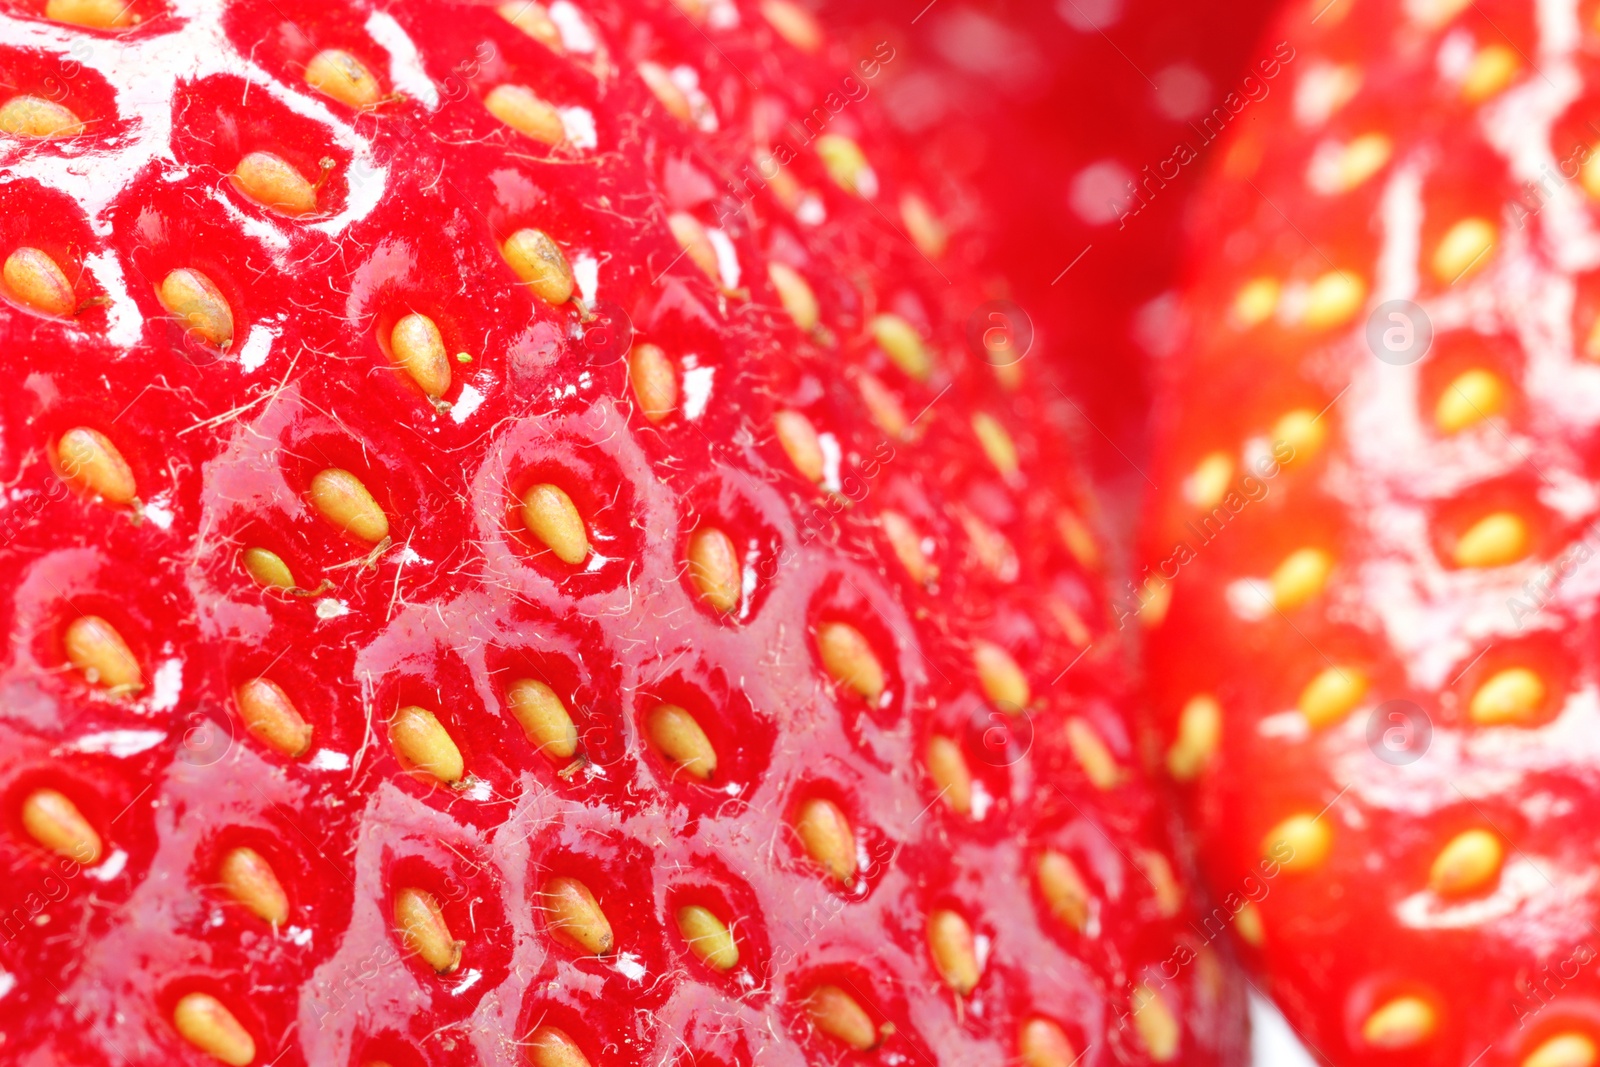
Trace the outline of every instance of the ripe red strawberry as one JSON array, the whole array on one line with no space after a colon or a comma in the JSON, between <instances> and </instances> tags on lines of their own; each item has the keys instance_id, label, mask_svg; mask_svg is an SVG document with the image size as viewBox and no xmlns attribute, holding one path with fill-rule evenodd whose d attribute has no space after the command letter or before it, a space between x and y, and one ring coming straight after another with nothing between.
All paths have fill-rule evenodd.
<instances>
[{"instance_id":1,"label":"ripe red strawberry","mask_svg":"<svg viewBox=\"0 0 1600 1067\"><path fill-rule=\"evenodd\" d=\"M1153 480L1157 485L1140 592L1167 768L1183 784L1219 908L1209 926L1234 925L1287 1017L1328 1063L1588 1067L1600 1059L1594 834L1600 808L1594 777L1596 428L1600 429L1597 258L1600 32L1595 5L1342 0L1294 6L1268 45L1290 69L1293 89L1243 104L1195 235L1201 256L1187 303L1193 329Z\"/></svg>"},{"instance_id":2,"label":"ripe red strawberry","mask_svg":"<svg viewBox=\"0 0 1600 1067\"><path fill-rule=\"evenodd\" d=\"M142 0L51 0L0 19L4 345L9 375L0 416L5 644L0 700L0 1055L9 1063L700 1065L1237 1062L1240 999L1215 950L1193 932L1163 813L1135 755L1117 641L1107 632L1090 507L1054 430L1065 404L1048 361L966 346L966 318L997 286L968 250L984 210L959 180L917 167L857 91L897 58L891 44L852 54L792 3L523 2L507 8L238 0L221 11Z\"/></svg>"}]
</instances>

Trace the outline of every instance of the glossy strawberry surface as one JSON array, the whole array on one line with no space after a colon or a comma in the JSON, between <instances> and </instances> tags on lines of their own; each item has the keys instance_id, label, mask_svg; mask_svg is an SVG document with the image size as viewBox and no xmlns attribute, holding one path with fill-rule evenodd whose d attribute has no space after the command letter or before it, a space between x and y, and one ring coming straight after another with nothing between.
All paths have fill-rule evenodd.
<instances>
[{"instance_id":1,"label":"glossy strawberry surface","mask_svg":"<svg viewBox=\"0 0 1600 1067\"><path fill-rule=\"evenodd\" d=\"M1594 4L1342 1L1294 5L1268 40L1292 50L1293 91L1264 100L1235 135L1196 227L1200 255L1186 302L1193 326L1166 416L1139 598L1151 637L1151 686L1170 773L1184 788L1223 925L1234 926L1267 987L1313 1051L1332 1063L1584 1067L1597 1061L1595 817L1595 469L1600 380L1596 339L1597 100L1600 36Z\"/></svg>"},{"instance_id":2,"label":"glossy strawberry surface","mask_svg":"<svg viewBox=\"0 0 1600 1067\"><path fill-rule=\"evenodd\" d=\"M1239 996L1214 946L1192 929L1180 862L1138 753L1118 639L1108 631L1091 500L1056 429L1068 404L1048 361L970 341L972 311L1005 289L972 252L988 212L961 180L919 168L858 90L897 59L889 42L856 53L788 4L336 5L272 2L107 5L57 0L0 19L5 91L36 102L2 112L5 394L0 409L5 645L0 700L0 1055L7 1063L654 1064L1238 1062Z\"/></svg>"}]
</instances>

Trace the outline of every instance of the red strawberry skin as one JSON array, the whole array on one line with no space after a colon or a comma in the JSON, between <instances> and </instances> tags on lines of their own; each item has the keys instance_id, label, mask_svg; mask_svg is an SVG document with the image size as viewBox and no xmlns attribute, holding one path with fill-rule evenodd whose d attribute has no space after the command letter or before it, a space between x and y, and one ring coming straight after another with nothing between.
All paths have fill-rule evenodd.
<instances>
[{"instance_id":1,"label":"red strawberry skin","mask_svg":"<svg viewBox=\"0 0 1600 1067\"><path fill-rule=\"evenodd\" d=\"M77 136L5 138L4 254L32 248L60 270L66 297L31 252L7 268L0 322L11 380L0 410L5 646L0 701L1 1055L6 1063L487 1064L1233 1063L1242 1055L1241 999L1216 947L1198 934L1157 792L1141 769L1119 643L1108 631L1089 498L1056 431L1066 404L1046 358L1013 362L965 346L966 316L1001 286L968 250L985 210L961 181L918 170L870 105L830 109L824 142L804 116L895 61L893 47L856 55L783 5L564 4L499 13L488 7L231 4L219 13L135 3L122 29L82 28L106 9L57 2L0 21L8 85L68 109ZM796 828L822 802L850 827L851 848L829 853ZM533 228L561 251L522 284L505 249ZM537 681L561 709L536 730L515 695ZM904 199L910 193L955 225L947 247ZM265 183L240 164L260 151L289 168ZM791 280L781 301L769 263L804 278L815 312ZM1061 858L1079 874L1083 899L1061 900ZM424 315L438 339L399 327ZM758 147L782 161L761 177Z\"/></svg>"},{"instance_id":2,"label":"red strawberry skin","mask_svg":"<svg viewBox=\"0 0 1600 1067\"><path fill-rule=\"evenodd\" d=\"M1560 1065L1596 1062L1594 822L1600 817L1591 747L1595 674L1593 547L1595 212L1593 82L1600 39L1592 5L1362 3L1292 9L1268 40L1290 51L1291 87L1245 107L1195 226L1200 255L1185 305L1192 328L1163 419L1140 594L1148 629L1152 699L1170 771L1182 787L1223 924L1235 925L1262 979L1313 1052L1337 1064Z\"/></svg>"}]
</instances>

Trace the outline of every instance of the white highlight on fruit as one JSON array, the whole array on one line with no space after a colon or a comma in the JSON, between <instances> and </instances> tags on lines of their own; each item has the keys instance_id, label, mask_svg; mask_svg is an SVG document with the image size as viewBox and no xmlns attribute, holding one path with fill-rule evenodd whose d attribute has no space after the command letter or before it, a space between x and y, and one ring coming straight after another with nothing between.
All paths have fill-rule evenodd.
<instances>
[{"instance_id":1,"label":"white highlight on fruit","mask_svg":"<svg viewBox=\"0 0 1600 1067\"><path fill-rule=\"evenodd\" d=\"M365 27L371 38L390 53L389 81L396 90L423 103L430 110L436 109L440 103L437 88L427 74L415 43L394 18L387 13L375 12L368 17Z\"/></svg>"},{"instance_id":2,"label":"white highlight on fruit","mask_svg":"<svg viewBox=\"0 0 1600 1067\"><path fill-rule=\"evenodd\" d=\"M165 731L153 730L114 730L94 733L79 738L65 747L67 751L104 754L119 758L124 758L142 753L162 743L169 736Z\"/></svg>"},{"instance_id":3,"label":"white highlight on fruit","mask_svg":"<svg viewBox=\"0 0 1600 1067\"><path fill-rule=\"evenodd\" d=\"M580 106L557 107L568 144L581 150L596 148L598 143L596 122L592 113L587 108Z\"/></svg>"},{"instance_id":4,"label":"white highlight on fruit","mask_svg":"<svg viewBox=\"0 0 1600 1067\"><path fill-rule=\"evenodd\" d=\"M596 39L586 20L578 8L568 0L556 0L548 9L551 21L555 23L560 35L563 47L570 52L581 54L590 54L596 50Z\"/></svg>"},{"instance_id":5,"label":"white highlight on fruit","mask_svg":"<svg viewBox=\"0 0 1600 1067\"><path fill-rule=\"evenodd\" d=\"M277 332L262 324L254 324L251 329L244 344L240 348L238 353L242 368L247 374L260 368L265 362L270 354L272 344Z\"/></svg>"}]
</instances>

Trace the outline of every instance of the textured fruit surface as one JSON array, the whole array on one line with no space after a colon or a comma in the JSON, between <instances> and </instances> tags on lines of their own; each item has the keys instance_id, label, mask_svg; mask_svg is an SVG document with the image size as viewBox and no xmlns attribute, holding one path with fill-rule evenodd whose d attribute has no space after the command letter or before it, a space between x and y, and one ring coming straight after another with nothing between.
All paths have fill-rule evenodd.
<instances>
[{"instance_id":1,"label":"textured fruit surface","mask_svg":"<svg viewBox=\"0 0 1600 1067\"><path fill-rule=\"evenodd\" d=\"M1336 2L1293 5L1276 37L1295 49L1293 91L1268 99L1231 145L1197 224L1201 256L1187 305L1194 327L1153 479L1161 487L1148 530L1143 621L1151 627L1151 679L1169 770L1185 790L1214 892L1289 1018L1314 1051L1339 1064L1592 1065L1600 1042L1600 981L1595 974L1600 893L1593 839L1600 801L1596 764L1596 431L1600 429L1597 252L1600 32L1593 3Z\"/></svg>"},{"instance_id":2,"label":"textured fruit surface","mask_svg":"<svg viewBox=\"0 0 1600 1067\"><path fill-rule=\"evenodd\" d=\"M967 338L969 312L999 288L966 249L985 211L955 177L915 166L858 90L896 60L890 43L855 54L788 3L404 5L52 1L0 17L5 91L59 97L84 132L3 139L0 232L6 259L0 433L4 657L0 664L0 1055L9 1063L712 1065L1237 1062L1240 999L1215 947L1190 927L1182 870L1135 742L1118 641L1108 631L1091 500L1074 482L1073 457L1053 431L1069 405L1042 356L1015 362Z\"/></svg>"}]
</instances>

